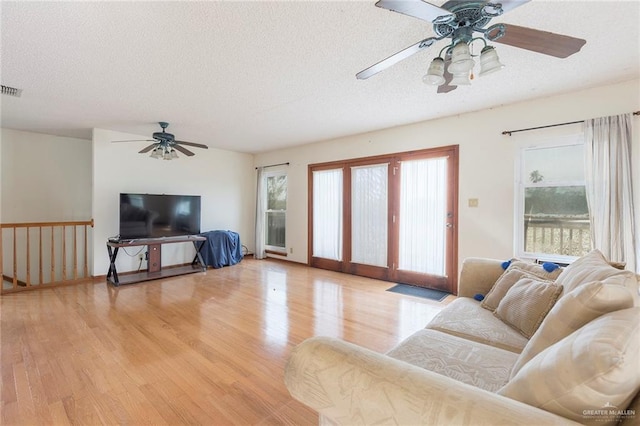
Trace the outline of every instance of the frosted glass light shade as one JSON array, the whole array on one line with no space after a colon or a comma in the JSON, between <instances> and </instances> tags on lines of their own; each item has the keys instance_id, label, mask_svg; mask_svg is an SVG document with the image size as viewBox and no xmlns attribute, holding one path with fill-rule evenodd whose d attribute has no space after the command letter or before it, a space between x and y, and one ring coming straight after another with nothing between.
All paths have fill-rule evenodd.
<instances>
[{"instance_id":1,"label":"frosted glass light shade","mask_svg":"<svg viewBox=\"0 0 640 426\"><path fill-rule=\"evenodd\" d=\"M480 59L481 68L480 73L480 77L494 72L504 68L504 64L500 63L496 50L491 46L487 46L482 49Z\"/></svg>"},{"instance_id":2,"label":"frosted glass light shade","mask_svg":"<svg viewBox=\"0 0 640 426\"><path fill-rule=\"evenodd\" d=\"M158 159L162 157L162 152L160 148L154 148L152 151L150 156L155 159Z\"/></svg>"},{"instance_id":3,"label":"frosted glass light shade","mask_svg":"<svg viewBox=\"0 0 640 426\"><path fill-rule=\"evenodd\" d=\"M448 70L451 74L457 74L470 71L475 65L475 61L471 57L468 45L463 42L459 42L452 50L451 64L449 65Z\"/></svg>"},{"instance_id":4,"label":"frosted glass light shade","mask_svg":"<svg viewBox=\"0 0 640 426\"><path fill-rule=\"evenodd\" d=\"M471 85L471 82L469 76L469 71L465 71L467 72L458 73L454 73L451 81L448 85L454 86L467 85Z\"/></svg>"},{"instance_id":5,"label":"frosted glass light shade","mask_svg":"<svg viewBox=\"0 0 640 426\"><path fill-rule=\"evenodd\" d=\"M172 159L177 159L178 157L178 156L175 150L172 149L170 155Z\"/></svg>"},{"instance_id":6,"label":"frosted glass light shade","mask_svg":"<svg viewBox=\"0 0 640 426\"><path fill-rule=\"evenodd\" d=\"M441 85L445 82L444 73L444 60L439 57L433 60L430 65L426 75L423 78L423 83L431 85Z\"/></svg>"}]
</instances>

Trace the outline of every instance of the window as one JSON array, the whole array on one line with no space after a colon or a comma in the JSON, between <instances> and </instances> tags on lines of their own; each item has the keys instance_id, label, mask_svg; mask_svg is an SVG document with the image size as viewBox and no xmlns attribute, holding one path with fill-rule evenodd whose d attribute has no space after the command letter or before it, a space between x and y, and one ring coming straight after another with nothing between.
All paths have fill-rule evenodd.
<instances>
[{"instance_id":1,"label":"window","mask_svg":"<svg viewBox=\"0 0 640 426\"><path fill-rule=\"evenodd\" d=\"M265 219L266 223L265 230L265 245L267 250L286 252L286 217L287 195L287 176L283 171L277 172L267 173L265 177L266 181L266 204Z\"/></svg>"},{"instance_id":2,"label":"window","mask_svg":"<svg viewBox=\"0 0 640 426\"><path fill-rule=\"evenodd\" d=\"M518 205L516 223L517 228L516 241L519 256L559 262L569 262L576 258L585 254L591 249L589 216L585 188L584 161L584 144L573 139L560 145L526 148L521 151L518 193Z\"/></svg>"}]
</instances>

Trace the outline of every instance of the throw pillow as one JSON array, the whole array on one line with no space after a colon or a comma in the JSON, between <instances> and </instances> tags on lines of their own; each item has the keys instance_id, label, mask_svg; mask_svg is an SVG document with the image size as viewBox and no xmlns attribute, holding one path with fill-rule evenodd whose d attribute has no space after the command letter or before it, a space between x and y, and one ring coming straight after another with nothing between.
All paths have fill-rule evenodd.
<instances>
[{"instance_id":1,"label":"throw pillow","mask_svg":"<svg viewBox=\"0 0 640 426\"><path fill-rule=\"evenodd\" d=\"M531 278L522 278L510 288L494 312L494 315L529 339L533 335L557 300L562 291L562 287L554 283L547 281L541 281Z\"/></svg>"},{"instance_id":2,"label":"throw pillow","mask_svg":"<svg viewBox=\"0 0 640 426\"><path fill-rule=\"evenodd\" d=\"M511 378L515 376L525 364L539 353L603 314L632 307L633 299L631 294L618 277L612 277L604 281L592 282L579 287L567 294L563 295L551 309L539 328L526 345L512 369Z\"/></svg>"},{"instance_id":3,"label":"throw pillow","mask_svg":"<svg viewBox=\"0 0 640 426\"><path fill-rule=\"evenodd\" d=\"M519 371L498 393L502 395L562 416L583 424L597 426L615 425L618 419L615 415L601 415L598 411L608 413L612 406L622 410L627 407L640 388L640 338L640 306L606 314L594 320L570 335L538 354Z\"/></svg>"},{"instance_id":4,"label":"throw pillow","mask_svg":"<svg viewBox=\"0 0 640 426\"><path fill-rule=\"evenodd\" d=\"M522 261L512 261L508 269L519 269L541 279L549 281L553 281L557 279L562 272L564 268L549 268L545 269L544 265Z\"/></svg>"},{"instance_id":5,"label":"throw pillow","mask_svg":"<svg viewBox=\"0 0 640 426\"><path fill-rule=\"evenodd\" d=\"M557 279L557 283L563 286L565 293L569 293L576 288L581 285L595 281L601 281L613 276L624 276L625 284L634 293L635 305L638 306L638 284L634 273L630 271L616 269L611 265L600 251L596 249L584 256L578 259L565 268Z\"/></svg>"},{"instance_id":6,"label":"throw pillow","mask_svg":"<svg viewBox=\"0 0 640 426\"><path fill-rule=\"evenodd\" d=\"M510 288L519 280L524 277L528 276L525 272L519 269L509 269L501 275L481 302L482 307L491 311L495 311L503 297L504 297Z\"/></svg>"}]
</instances>

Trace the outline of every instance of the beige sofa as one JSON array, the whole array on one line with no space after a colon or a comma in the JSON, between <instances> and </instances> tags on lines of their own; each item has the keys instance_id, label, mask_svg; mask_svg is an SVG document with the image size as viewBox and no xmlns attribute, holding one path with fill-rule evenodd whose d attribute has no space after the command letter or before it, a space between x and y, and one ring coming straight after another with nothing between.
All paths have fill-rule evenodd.
<instances>
[{"instance_id":1,"label":"beige sofa","mask_svg":"<svg viewBox=\"0 0 640 426\"><path fill-rule=\"evenodd\" d=\"M285 382L293 397L319 412L321 424L474 425L524 424L529 425L556 424L624 425L640 423L640 315L637 278L635 274L612 267L600 252L594 251L564 268L548 272L542 266L515 261L507 266L496 260L475 258L464 261L459 282L459 297L442 310L424 329L415 333L385 355L334 338L316 337L308 339L294 349L285 371ZM478 293L486 296L482 302L473 299Z\"/></svg>"}]
</instances>

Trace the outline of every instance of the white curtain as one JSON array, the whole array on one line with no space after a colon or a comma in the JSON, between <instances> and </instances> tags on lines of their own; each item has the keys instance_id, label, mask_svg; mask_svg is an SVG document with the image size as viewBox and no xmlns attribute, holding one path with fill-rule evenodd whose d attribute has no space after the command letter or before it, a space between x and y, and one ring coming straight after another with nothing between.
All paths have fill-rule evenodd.
<instances>
[{"instance_id":1,"label":"white curtain","mask_svg":"<svg viewBox=\"0 0 640 426\"><path fill-rule=\"evenodd\" d=\"M631 175L632 114L625 114L588 120L584 121L585 147L585 161L586 189L591 225L592 245L612 261L626 262L628 270L635 270L636 251L635 240L633 194Z\"/></svg>"},{"instance_id":2,"label":"white curtain","mask_svg":"<svg viewBox=\"0 0 640 426\"><path fill-rule=\"evenodd\" d=\"M342 236L343 230L342 211L342 197L343 173L342 169L313 171L313 256L323 258L337 260L342 260Z\"/></svg>"},{"instance_id":3,"label":"white curtain","mask_svg":"<svg viewBox=\"0 0 640 426\"><path fill-rule=\"evenodd\" d=\"M255 233L255 252L254 257L257 259L263 259L265 256L265 233L264 226L265 228L266 192L266 183L264 177L264 171L262 167L258 167L257 172L256 208Z\"/></svg>"},{"instance_id":4,"label":"white curtain","mask_svg":"<svg viewBox=\"0 0 640 426\"><path fill-rule=\"evenodd\" d=\"M388 234L387 230L388 222L388 163L382 164L352 167L351 172L352 189L351 194L351 241L352 247L351 262L384 267L388 266Z\"/></svg>"},{"instance_id":5,"label":"white curtain","mask_svg":"<svg viewBox=\"0 0 640 426\"><path fill-rule=\"evenodd\" d=\"M441 276L445 276L446 270L446 228L447 184L447 157L439 158L405 161L401 163L399 245L399 269Z\"/></svg>"}]
</instances>

